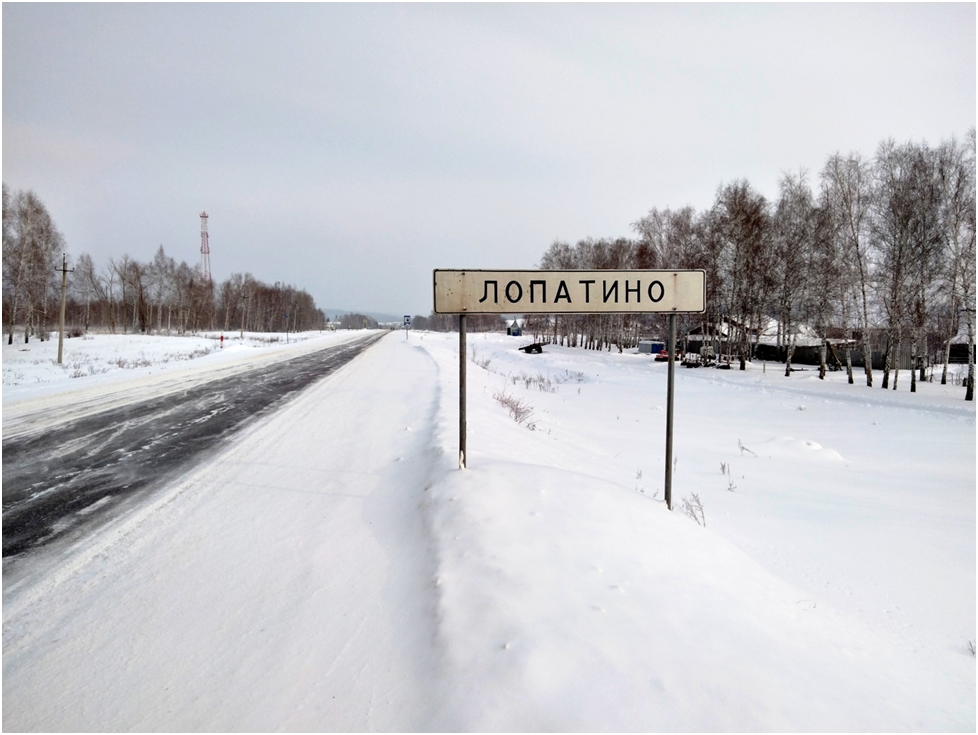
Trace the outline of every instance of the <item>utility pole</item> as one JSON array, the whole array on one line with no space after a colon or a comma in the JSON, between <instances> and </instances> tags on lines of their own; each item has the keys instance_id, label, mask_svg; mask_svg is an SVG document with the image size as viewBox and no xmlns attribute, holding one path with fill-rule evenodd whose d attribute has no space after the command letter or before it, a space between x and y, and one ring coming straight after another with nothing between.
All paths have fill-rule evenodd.
<instances>
[{"instance_id":1,"label":"utility pole","mask_svg":"<svg viewBox=\"0 0 978 735\"><path fill-rule=\"evenodd\" d=\"M67 269L66 255L63 253L63 261L61 270L62 274L61 301L60 309L59 332L59 336L57 360L57 364L62 364L63 352L63 345L65 324L66 304L67 276L67 272L73 272L73 269Z\"/></svg>"},{"instance_id":2,"label":"utility pole","mask_svg":"<svg viewBox=\"0 0 978 735\"><path fill-rule=\"evenodd\" d=\"M243 340L243 332L245 324L247 317L247 309L249 296L246 295L242 297L243 304L242 305L242 317L240 333L240 339Z\"/></svg>"}]
</instances>

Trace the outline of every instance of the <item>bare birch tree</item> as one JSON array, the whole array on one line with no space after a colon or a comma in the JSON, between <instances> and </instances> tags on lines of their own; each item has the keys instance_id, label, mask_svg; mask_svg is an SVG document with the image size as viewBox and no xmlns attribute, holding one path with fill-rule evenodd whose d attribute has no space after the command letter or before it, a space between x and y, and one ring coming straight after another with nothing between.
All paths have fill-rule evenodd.
<instances>
[{"instance_id":1,"label":"bare birch tree","mask_svg":"<svg viewBox=\"0 0 978 735\"><path fill-rule=\"evenodd\" d=\"M963 224L964 235L962 249L962 256L958 261L959 272L958 277L959 291L961 302L964 306L964 310L968 340L967 347L967 372L965 400L974 401L975 367L975 318L976 296L976 225L975 190L976 135L974 126L969 132L970 138L970 156L967 160L970 185L971 205L965 208L965 220Z\"/></svg>"},{"instance_id":2,"label":"bare birch tree","mask_svg":"<svg viewBox=\"0 0 978 735\"><path fill-rule=\"evenodd\" d=\"M808 271L808 259L813 246L813 238L815 227L812 195L806 179L806 175L803 171L796 175L785 172L779 183L779 196L772 219L772 235L776 288L776 303L778 319L778 346L784 348L786 357L785 376L790 377L792 360L796 346L798 316L804 312L807 299Z\"/></svg>"},{"instance_id":3,"label":"bare birch tree","mask_svg":"<svg viewBox=\"0 0 978 735\"><path fill-rule=\"evenodd\" d=\"M857 306L862 336L866 382L868 388L873 386L870 304L870 291L872 287L869 228L871 215L872 180L870 166L856 153L844 158L836 154L829 158L822 172L823 189L834 225L833 229L840 241L845 269L843 276L853 283L853 290L858 297Z\"/></svg>"},{"instance_id":4,"label":"bare birch tree","mask_svg":"<svg viewBox=\"0 0 978 735\"><path fill-rule=\"evenodd\" d=\"M727 308L737 335L740 369L746 371L746 362L751 356L751 331L759 332L762 312L770 282L771 253L770 242L770 216L766 199L752 188L747 181L739 181L720 188L715 206L723 250L722 267L728 272L726 296Z\"/></svg>"},{"instance_id":5,"label":"bare birch tree","mask_svg":"<svg viewBox=\"0 0 978 735\"><path fill-rule=\"evenodd\" d=\"M58 254L64 251L64 241L48 211L34 191L19 192L12 196L5 189L4 206L3 280L5 302L9 302L8 317L8 344L13 342L14 323L23 318L25 344L32 333L38 333L44 339L46 332L48 303L57 286L55 274Z\"/></svg>"},{"instance_id":6,"label":"bare birch tree","mask_svg":"<svg viewBox=\"0 0 978 735\"><path fill-rule=\"evenodd\" d=\"M940 269L943 276L941 292L943 308L938 327L942 348L942 364L941 385L947 384L947 378L951 341L959 332L961 311L968 308L968 302L963 301L961 277L967 278L968 264L967 249L969 240L974 238L975 183L974 174L974 160L965 146L952 139L941 144L936 153L936 174L941 192L940 234L942 239L943 247Z\"/></svg>"}]
</instances>

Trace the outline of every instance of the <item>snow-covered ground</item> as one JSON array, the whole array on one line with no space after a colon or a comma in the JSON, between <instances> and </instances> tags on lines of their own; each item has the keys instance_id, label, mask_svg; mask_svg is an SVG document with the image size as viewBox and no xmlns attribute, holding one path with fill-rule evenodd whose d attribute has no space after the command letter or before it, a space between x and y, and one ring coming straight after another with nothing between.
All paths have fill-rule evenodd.
<instances>
[{"instance_id":1,"label":"snow-covered ground","mask_svg":"<svg viewBox=\"0 0 978 735\"><path fill-rule=\"evenodd\" d=\"M64 551L56 566L4 591L3 724L9 730L975 730L975 410L958 389L925 384L917 394L846 385L842 374L821 382L809 371L785 379L775 364L746 371L677 370L674 505L670 514L662 499L666 366L645 356L549 347L540 356L518 353L519 338L472 333L468 343L468 469L457 470L458 335L397 332L250 429L232 446L93 538ZM3 432L10 416L26 431L38 405L46 422L71 389L135 396L125 371L41 382L4 347ZM167 385L222 369L225 350L176 364L155 357L137 380ZM695 495L702 504L701 526L681 509Z\"/></svg>"}]
</instances>

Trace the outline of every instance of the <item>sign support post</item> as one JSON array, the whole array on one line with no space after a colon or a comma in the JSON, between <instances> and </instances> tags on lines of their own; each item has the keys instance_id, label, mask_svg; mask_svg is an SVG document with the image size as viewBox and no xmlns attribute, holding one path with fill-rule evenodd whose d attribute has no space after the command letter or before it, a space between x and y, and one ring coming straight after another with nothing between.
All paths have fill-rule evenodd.
<instances>
[{"instance_id":1,"label":"sign support post","mask_svg":"<svg viewBox=\"0 0 978 735\"><path fill-rule=\"evenodd\" d=\"M668 319L669 327L668 352L667 391L665 466L665 499L668 509L672 510L673 438L674 396L676 333L676 313L670 313Z\"/></svg>"},{"instance_id":2,"label":"sign support post","mask_svg":"<svg viewBox=\"0 0 978 735\"><path fill-rule=\"evenodd\" d=\"M466 437L467 427L466 404L466 365L467 361L466 350L466 314L459 314L459 332L460 336L459 351L460 364L459 371L459 469L466 469Z\"/></svg>"}]
</instances>

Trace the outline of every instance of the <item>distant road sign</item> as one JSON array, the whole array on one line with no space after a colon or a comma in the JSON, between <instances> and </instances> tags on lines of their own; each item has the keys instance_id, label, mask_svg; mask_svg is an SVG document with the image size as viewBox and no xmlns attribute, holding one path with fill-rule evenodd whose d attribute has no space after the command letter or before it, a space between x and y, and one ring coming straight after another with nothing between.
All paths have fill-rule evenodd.
<instances>
[{"instance_id":1,"label":"distant road sign","mask_svg":"<svg viewBox=\"0 0 978 735\"><path fill-rule=\"evenodd\" d=\"M403 320L404 327L405 326L409 326L411 323L411 316L409 315L404 315Z\"/></svg>"},{"instance_id":2,"label":"distant road sign","mask_svg":"<svg viewBox=\"0 0 978 735\"><path fill-rule=\"evenodd\" d=\"M433 271L434 289L434 312L439 314L590 313L699 313L705 312L705 270L609 270L587 271L570 270L502 271L476 270L437 270Z\"/></svg>"}]
</instances>

